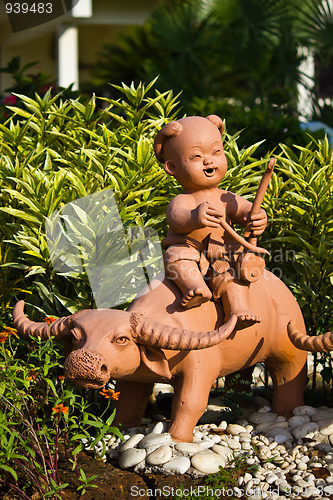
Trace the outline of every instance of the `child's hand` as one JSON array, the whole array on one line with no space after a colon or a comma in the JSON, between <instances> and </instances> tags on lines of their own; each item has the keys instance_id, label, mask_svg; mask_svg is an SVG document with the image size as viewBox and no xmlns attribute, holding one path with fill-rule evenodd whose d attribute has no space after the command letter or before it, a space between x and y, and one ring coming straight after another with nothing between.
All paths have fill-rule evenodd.
<instances>
[{"instance_id":1,"label":"child's hand","mask_svg":"<svg viewBox=\"0 0 333 500\"><path fill-rule=\"evenodd\" d=\"M202 202L197 208L193 210L194 221L196 228L208 227L217 228L220 226L220 217L224 217L224 213L216 208L208 202Z\"/></svg>"},{"instance_id":2,"label":"child's hand","mask_svg":"<svg viewBox=\"0 0 333 500\"><path fill-rule=\"evenodd\" d=\"M259 214L251 215L249 218L250 223L249 224L249 228L255 237L263 233L267 225L267 216L266 212L262 209L261 208Z\"/></svg>"}]
</instances>

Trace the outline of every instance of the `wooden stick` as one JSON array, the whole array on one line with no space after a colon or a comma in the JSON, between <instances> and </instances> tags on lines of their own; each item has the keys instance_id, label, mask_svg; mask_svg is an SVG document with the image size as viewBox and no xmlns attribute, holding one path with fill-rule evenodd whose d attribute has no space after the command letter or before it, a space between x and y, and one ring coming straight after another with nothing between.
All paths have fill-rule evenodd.
<instances>
[{"instance_id":1,"label":"wooden stick","mask_svg":"<svg viewBox=\"0 0 333 500\"><path fill-rule=\"evenodd\" d=\"M251 210L250 215L255 215L259 213L265 194L273 172L276 161L276 158L271 158L262 178L252 205L252 209ZM242 236L245 238L251 237L252 231L246 228ZM256 237L252 237L250 243L255 245L256 241Z\"/></svg>"}]
</instances>

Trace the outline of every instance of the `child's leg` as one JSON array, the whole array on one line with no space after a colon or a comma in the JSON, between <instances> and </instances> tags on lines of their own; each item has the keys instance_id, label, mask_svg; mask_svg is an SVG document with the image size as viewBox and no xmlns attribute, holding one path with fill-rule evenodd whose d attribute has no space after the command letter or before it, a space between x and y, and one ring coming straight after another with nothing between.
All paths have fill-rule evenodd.
<instances>
[{"instance_id":1,"label":"child's leg","mask_svg":"<svg viewBox=\"0 0 333 500\"><path fill-rule=\"evenodd\" d=\"M205 282L199 270L198 263L192 260L178 260L178 261L166 264L165 268L167 276L175 282L183 294L181 303L183 307L187 309L195 307L211 299L212 294Z\"/></svg>"}]
</instances>

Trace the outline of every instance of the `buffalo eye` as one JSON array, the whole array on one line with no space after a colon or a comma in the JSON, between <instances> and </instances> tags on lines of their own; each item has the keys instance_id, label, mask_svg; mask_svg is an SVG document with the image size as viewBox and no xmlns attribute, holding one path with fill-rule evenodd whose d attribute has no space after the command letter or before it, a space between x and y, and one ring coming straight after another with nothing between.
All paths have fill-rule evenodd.
<instances>
[{"instance_id":1,"label":"buffalo eye","mask_svg":"<svg viewBox=\"0 0 333 500\"><path fill-rule=\"evenodd\" d=\"M118 344L124 344L128 342L129 341L128 337L122 336L117 338L116 337L115 342Z\"/></svg>"},{"instance_id":2,"label":"buffalo eye","mask_svg":"<svg viewBox=\"0 0 333 500\"><path fill-rule=\"evenodd\" d=\"M78 342L80 341L82 337L81 332L77 329L71 329L72 339L73 342Z\"/></svg>"}]
</instances>

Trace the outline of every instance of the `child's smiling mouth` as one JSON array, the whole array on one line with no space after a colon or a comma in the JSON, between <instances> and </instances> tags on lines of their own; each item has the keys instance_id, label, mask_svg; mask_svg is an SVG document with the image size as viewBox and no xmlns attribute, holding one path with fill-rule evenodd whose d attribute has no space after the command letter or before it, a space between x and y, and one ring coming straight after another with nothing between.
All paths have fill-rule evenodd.
<instances>
[{"instance_id":1,"label":"child's smiling mouth","mask_svg":"<svg viewBox=\"0 0 333 500\"><path fill-rule=\"evenodd\" d=\"M209 167L205 169L204 168L204 172L205 176L210 177L214 175L216 168L214 167Z\"/></svg>"}]
</instances>

